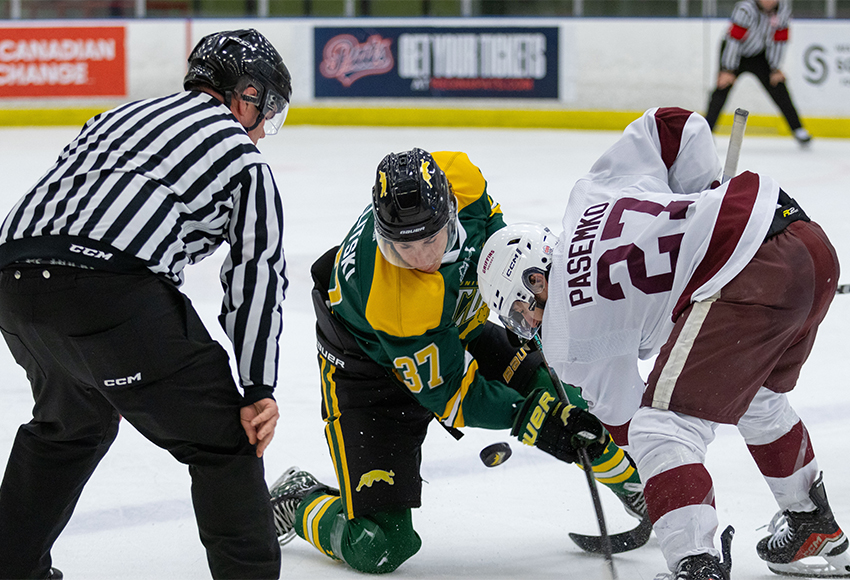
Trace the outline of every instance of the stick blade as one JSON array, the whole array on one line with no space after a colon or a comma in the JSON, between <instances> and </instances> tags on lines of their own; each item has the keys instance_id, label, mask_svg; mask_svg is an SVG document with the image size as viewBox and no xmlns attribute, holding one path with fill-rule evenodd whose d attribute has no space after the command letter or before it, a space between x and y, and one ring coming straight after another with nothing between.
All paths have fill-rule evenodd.
<instances>
[{"instance_id":1,"label":"stick blade","mask_svg":"<svg viewBox=\"0 0 850 580\"><path fill-rule=\"evenodd\" d=\"M650 537L652 530L652 525L648 517L642 520L635 529L620 533L610 535L611 553L616 554L634 550L646 544ZM602 554L605 550L601 536L585 535L572 532L568 534L571 540L581 549L586 552Z\"/></svg>"}]
</instances>

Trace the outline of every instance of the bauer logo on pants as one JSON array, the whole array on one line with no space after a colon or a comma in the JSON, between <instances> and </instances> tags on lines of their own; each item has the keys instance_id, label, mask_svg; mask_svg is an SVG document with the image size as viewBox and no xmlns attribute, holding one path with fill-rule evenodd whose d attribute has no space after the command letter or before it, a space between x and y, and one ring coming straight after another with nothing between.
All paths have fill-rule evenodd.
<instances>
[{"instance_id":1,"label":"bauer logo on pants","mask_svg":"<svg viewBox=\"0 0 850 580\"><path fill-rule=\"evenodd\" d=\"M358 492L364 487L371 487L373 483L380 481L385 481L389 486L394 484L394 471L372 470L362 475L356 490Z\"/></svg>"}]
</instances>

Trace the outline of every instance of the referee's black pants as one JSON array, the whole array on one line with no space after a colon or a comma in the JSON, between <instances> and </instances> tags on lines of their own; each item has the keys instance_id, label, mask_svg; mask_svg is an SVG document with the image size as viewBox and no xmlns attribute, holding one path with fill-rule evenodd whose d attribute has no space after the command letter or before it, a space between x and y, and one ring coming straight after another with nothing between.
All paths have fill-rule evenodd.
<instances>
[{"instance_id":1,"label":"referee's black pants","mask_svg":"<svg viewBox=\"0 0 850 580\"><path fill-rule=\"evenodd\" d=\"M765 53L763 52L751 57L742 57L738 68L734 73L738 76L744 72L749 72L755 75L782 113L792 132L801 127L802 125L785 83L781 82L773 86L770 82L770 68ZM731 90L735 83L723 89L715 88L710 97L705 117L712 131Z\"/></svg>"},{"instance_id":2,"label":"referee's black pants","mask_svg":"<svg viewBox=\"0 0 850 580\"><path fill-rule=\"evenodd\" d=\"M35 402L32 420L18 429L0 489L0 578L47 578L51 564L50 548L68 522L84 486L117 435L120 417L127 419L144 436L188 466L192 482L191 493L201 540L207 552L210 569L214 578L279 578L280 556L262 462L240 425L239 412L243 400L233 381L227 353L209 335L187 298L168 282L153 275L116 274L68 267L11 265L0 272L0 329L16 361L27 371Z\"/></svg>"}]
</instances>

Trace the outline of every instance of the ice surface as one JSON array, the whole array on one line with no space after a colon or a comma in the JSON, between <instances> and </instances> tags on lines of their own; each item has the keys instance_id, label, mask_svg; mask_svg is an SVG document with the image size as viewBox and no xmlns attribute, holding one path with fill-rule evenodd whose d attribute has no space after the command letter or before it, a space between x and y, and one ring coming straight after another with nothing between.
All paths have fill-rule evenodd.
<instances>
[{"instance_id":1,"label":"ice surface","mask_svg":"<svg viewBox=\"0 0 850 580\"><path fill-rule=\"evenodd\" d=\"M288 271L291 283L286 302L278 397L282 414L274 441L265 456L269 483L293 463L332 483L335 477L324 440L315 352L309 274L311 261L340 241L368 202L376 165L387 152L413 148L465 151L484 173L490 194L501 203L508 222L541 221L557 232L570 187L620 134L613 132L400 128L320 128L293 126L259 143L274 171L285 202ZM509 440L509 433L470 429L459 443L434 424L423 451L423 507L414 512L414 523L423 541L422 550L393 574L399 578L542 578L607 579L609 574L602 558L582 553L567 537L567 532L598 533L584 473L514 441L512 458L500 468L488 469L477 459L480 449L493 442ZM54 564L70 579L209 579L209 572L193 518L187 469L123 422L119 437L87 486L73 518L53 549ZM837 519L850 529L850 462L843 461L850 408L848 330L850 295L837 296L791 401L808 426ZM847 270L850 253L850 140L817 139L804 151L790 138L745 138L739 168L770 173L830 235ZM737 530L733 548L734 580L776 578L757 558L754 547L776 507L735 428L723 426L709 450L708 464L714 479L721 527L732 523ZM0 216L10 207L50 165L77 129L0 128ZM32 402L26 378L4 347L0 347L0 466L4 464L18 425L29 420ZM185 289L216 339L230 346L216 321L221 294L217 279L222 251L187 270ZM283 578L363 578L359 574L321 554L298 538L283 549ZM654 536L644 548L614 557L620 580L648 580L666 568ZM616 532L635 525L610 492L601 490L609 530ZM728 138L717 136L718 153L724 157Z\"/></svg>"}]
</instances>

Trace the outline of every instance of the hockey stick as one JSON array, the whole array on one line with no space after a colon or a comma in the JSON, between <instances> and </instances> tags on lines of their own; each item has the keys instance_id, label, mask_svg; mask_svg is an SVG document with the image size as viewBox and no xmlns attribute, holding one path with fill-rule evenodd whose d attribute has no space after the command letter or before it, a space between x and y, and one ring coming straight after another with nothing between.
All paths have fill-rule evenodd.
<instances>
[{"instance_id":1,"label":"hockey stick","mask_svg":"<svg viewBox=\"0 0 850 580\"><path fill-rule=\"evenodd\" d=\"M645 518L633 529L610 535L608 534L600 504L596 514L600 520L599 524L601 532L600 536L587 535L570 532L569 536L580 549L592 553L602 553L608 558L610 554L615 554L633 550L643 546L648 542L652 531L652 525L649 518ZM543 356L543 361L549 373L551 379L562 400L566 400L566 394L560 381ZM585 470L586 475L590 475L588 481L592 496L594 496L594 508L598 499L595 479L592 475L592 468ZM544 354L539 336L535 336L534 341L542 356Z\"/></svg>"},{"instance_id":2,"label":"hockey stick","mask_svg":"<svg viewBox=\"0 0 850 580\"><path fill-rule=\"evenodd\" d=\"M745 109L737 108L734 114L733 124L722 177L722 183L726 182L735 176L743 139L749 112ZM850 284L840 284L836 290L836 294L850 294Z\"/></svg>"},{"instance_id":3,"label":"hockey stick","mask_svg":"<svg viewBox=\"0 0 850 580\"><path fill-rule=\"evenodd\" d=\"M601 543L604 557L608 565L612 580L618 580L613 560L611 539L608 534L601 503L590 459L586 448L580 448L578 452L587 480L595 511L600 532ZM544 354L541 339L537 333L533 339L543 361L560 401L565 404L569 404L568 398L561 382L553 369L549 366Z\"/></svg>"},{"instance_id":4,"label":"hockey stick","mask_svg":"<svg viewBox=\"0 0 850 580\"><path fill-rule=\"evenodd\" d=\"M602 540L603 554L610 571L612 580L617 580L617 575L612 556L613 552L611 539L608 534L601 503L592 468L592 464L587 451L584 447L578 450L589 487L600 532L600 536ZM564 398L562 402L567 402Z\"/></svg>"},{"instance_id":5,"label":"hockey stick","mask_svg":"<svg viewBox=\"0 0 850 580\"><path fill-rule=\"evenodd\" d=\"M647 516L640 521L637 527L620 533L610 534L609 539L612 554L618 554L636 549L646 544L650 537L653 529L651 521ZM570 532L569 536L579 548L590 553L601 553L605 551L603 539L599 536L587 535Z\"/></svg>"},{"instance_id":6,"label":"hockey stick","mask_svg":"<svg viewBox=\"0 0 850 580\"><path fill-rule=\"evenodd\" d=\"M741 148L749 112L745 109L737 108L734 114L733 124L723 172L722 183L726 182L736 175ZM840 284L836 290L836 294L850 294L850 284Z\"/></svg>"},{"instance_id":7,"label":"hockey stick","mask_svg":"<svg viewBox=\"0 0 850 580\"><path fill-rule=\"evenodd\" d=\"M623 532L602 536L587 535L570 532L569 537L578 547L586 552L600 554L606 552L606 546L610 545L611 553L616 554L637 549L647 543L651 535L652 525L647 516L634 528ZM496 467L505 463L511 455L511 450L509 445L506 441L489 445L482 450L479 455L482 462L486 467ZM552 380L556 387L562 390L563 386L556 376ZM551 378L554 373L546 363Z\"/></svg>"},{"instance_id":8,"label":"hockey stick","mask_svg":"<svg viewBox=\"0 0 850 580\"><path fill-rule=\"evenodd\" d=\"M726 182L736 175L738 162L743 138L748 116L748 111L740 108L735 110L732 129L723 172L722 183Z\"/></svg>"}]
</instances>

